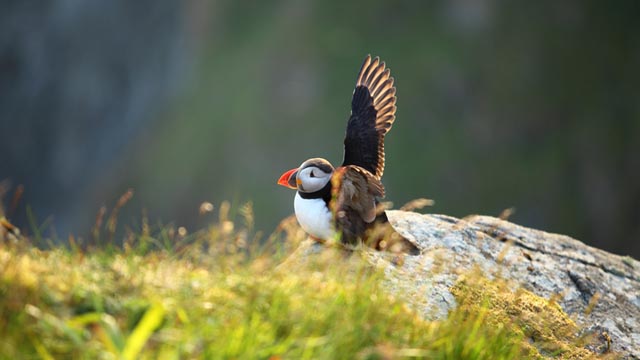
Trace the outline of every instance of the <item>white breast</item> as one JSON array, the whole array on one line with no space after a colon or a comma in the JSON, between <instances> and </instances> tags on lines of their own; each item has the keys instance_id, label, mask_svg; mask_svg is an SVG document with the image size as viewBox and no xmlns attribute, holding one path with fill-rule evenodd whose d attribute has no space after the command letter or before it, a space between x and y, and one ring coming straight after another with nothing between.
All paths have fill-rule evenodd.
<instances>
[{"instance_id":1,"label":"white breast","mask_svg":"<svg viewBox=\"0 0 640 360\"><path fill-rule=\"evenodd\" d=\"M323 199L304 199L296 192L294 203L295 214L300 225L308 234L323 240L329 240L334 239L336 233L333 227L331 213Z\"/></svg>"}]
</instances>

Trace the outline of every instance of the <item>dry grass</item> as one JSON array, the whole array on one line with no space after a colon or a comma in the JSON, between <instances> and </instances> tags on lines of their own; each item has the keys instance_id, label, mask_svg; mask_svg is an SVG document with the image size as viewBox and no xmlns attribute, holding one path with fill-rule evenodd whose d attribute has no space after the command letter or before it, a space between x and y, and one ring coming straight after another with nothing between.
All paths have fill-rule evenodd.
<instances>
[{"instance_id":1,"label":"dry grass","mask_svg":"<svg viewBox=\"0 0 640 360\"><path fill-rule=\"evenodd\" d=\"M283 221L278 231L261 244L253 228L253 213L249 204L241 208L242 220L232 221L228 204L222 203L218 208L219 220L206 229L190 234L184 229L169 227L153 229L145 218L138 232L129 232L121 246L99 244L100 239L109 239L114 232L115 218L103 222L104 210L93 232L94 242L89 246L53 247L43 250L29 244L29 239L18 236L10 240L7 231L0 235L0 351L4 358L62 358L155 359L173 358L298 359L384 359L407 358L449 359L508 359L547 356L573 357L591 354L581 349L573 336L577 329L557 305L523 291L514 293L496 283L477 277L463 278L453 289L461 306L442 321L426 321L397 298L389 295L382 286L381 275L357 251L349 254L338 250L292 264L285 260L295 249L303 234L291 219ZM530 338L542 339L545 346L531 346Z\"/></svg>"}]
</instances>

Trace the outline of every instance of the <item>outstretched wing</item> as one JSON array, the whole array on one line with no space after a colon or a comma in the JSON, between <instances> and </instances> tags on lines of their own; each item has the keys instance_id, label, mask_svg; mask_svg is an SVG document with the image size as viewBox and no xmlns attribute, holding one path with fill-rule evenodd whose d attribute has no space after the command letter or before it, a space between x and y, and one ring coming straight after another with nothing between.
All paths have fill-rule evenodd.
<instances>
[{"instance_id":1,"label":"outstretched wing","mask_svg":"<svg viewBox=\"0 0 640 360\"><path fill-rule=\"evenodd\" d=\"M367 170L379 180L383 175L385 163L384 144L384 136L390 130L395 119L396 103L394 80L390 75L390 71L378 57L372 60L369 54L365 60L358 76L355 89L353 94L351 115L347 125L346 134L344 141L344 157L343 166L350 165L359 166Z\"/></svg>"}]
</instances>

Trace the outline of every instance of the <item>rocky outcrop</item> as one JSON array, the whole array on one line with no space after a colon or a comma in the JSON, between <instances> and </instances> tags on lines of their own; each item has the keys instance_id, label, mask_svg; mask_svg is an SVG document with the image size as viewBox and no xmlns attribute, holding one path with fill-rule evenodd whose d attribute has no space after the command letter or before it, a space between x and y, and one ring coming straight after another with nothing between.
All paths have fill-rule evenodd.
<instances>
[{"instance_id":1,"label":"rocky outcrop","mask_svg":"<svg viewBox=\"0 0 640 360\"><path fill-rule=\"evenodd\" d=\"M426 316L444 316L456 303L450 291L460 272L478 267L490 276L498 276L515 281L524 288L544 298L554 298L567 313L584 329L598 334L603 337L610 337L612 349L633 358L640 358L640 262L628 257L619 256L591 247L569 237L527 228L496 218L485 216L473 216L463 219L439 215L423 215L409 212L389 211L388 215L395 229L404 236L416 242L422 250L422 256L407 257L402 267L397 267L392 278L399 286L425 289L422 308ZM402 277L401 272L423 273L424 276ZM400 284L404 279L411 279L411 283Z\"/></svg>"},{"instance_id":2,"label":"rocky outcrop","mask_svg":"<svg viewBox=\"0 0 640 360\"><path fill-rule=\"evenodd\" d=\"M601 353L610 349L626 358L640 359L640 262L629 257L618 256L589 246L569 237L527 228L496 218L485 216L473 216L462 219L441 215L429 215L400 211L387 211L389 219L397 231L420 246L421 255L404 257L401 265L394 264L386 253L369 252L370 260L383 267L391 290L408 294L409 301L427 318L442 318L456 306L456 298L451 291L461 276L477 268L487 277L504 279L541 297L555 300L585 333L591 334L600 345L589 345L594 352Z\"/></svg>"}]
</instances>

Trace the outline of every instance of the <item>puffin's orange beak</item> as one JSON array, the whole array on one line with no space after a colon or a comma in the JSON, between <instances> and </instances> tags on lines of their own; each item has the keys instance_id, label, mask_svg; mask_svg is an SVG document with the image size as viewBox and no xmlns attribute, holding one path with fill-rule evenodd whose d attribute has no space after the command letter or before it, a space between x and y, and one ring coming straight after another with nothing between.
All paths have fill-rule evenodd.
<instances>
[{"instance_id":1,"label":"puffin's orange beak","mask_svg":"<svg viewBox=\"0 0 640 360\"><path fill-rule=\"evenodd\" d=\"M279 179L277 183L279 185L281 185L287 187L291 189L297 189L296 178L298 168L294 168L284 173Z\"/></svg>"}]
</instances>

